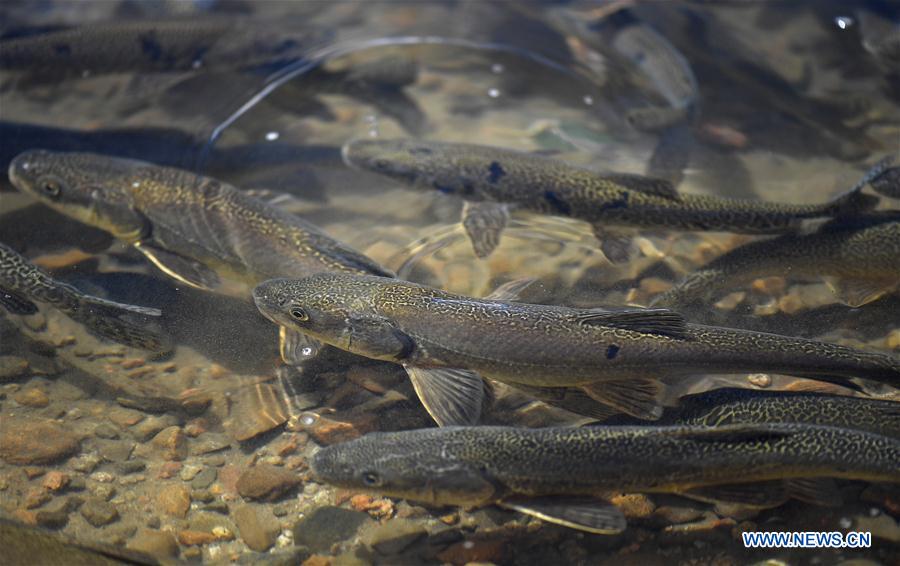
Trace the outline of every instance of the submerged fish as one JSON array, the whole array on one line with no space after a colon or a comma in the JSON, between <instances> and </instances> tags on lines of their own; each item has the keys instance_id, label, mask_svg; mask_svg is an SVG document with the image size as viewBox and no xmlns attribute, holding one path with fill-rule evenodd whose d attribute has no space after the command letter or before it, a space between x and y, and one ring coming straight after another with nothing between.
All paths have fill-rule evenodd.
<instances>
[{"instance_id":1,"label":"submerged fish","mask_svg":"<svg viewBox=\"0 0 900 566\"><path fill-rule=\"evenodd\" d=\"M787 235L743 245L717 258L689 275L674 287L654 299L652 305L674 308L703 305L714 302L717 296L730 292L757 278L783 274L802 279L824 277L841 301L850 306L857 307L877 299L900 285L900 215L892 213L833 221L814 233L806 235Z\"/></svg>"},{"instance_id":2,"label":"submerged fish","mask_svg":"<svg viewBox=\"0 0 900 566\"><path fill-rule=\"evenodd\" d=\"M627 522L618 508L595 497L602 492L668 492L704 496L733 484L791 480L808 481L823 477L899 483L900 439L849 429L809 425L759 424L720 426L543 428L461 427L370 434L359 439L321 449L311 460L312 473L321 481L349 489L361 489L438 505L482 506L496 504L563 525L602 534L623 532Z\"/></svg>"},{"instance_id":3,"label":"submerged fish","mask_svg":"<svg viewBox=\"0 0 900 566\"><path fill-rule=\"evenodd\" d=\"M144 162L85 153L58 153L36 150L23 153L10 163L9 176L14 185L54 209L87 224L106 230L123 242L132 245L167 275L196 288L244 295L247 287L276 276L300 277L324 271L337 271L388 276L394 275L370 259L328 236L311 224L217 180L178 169L157 166ZM315 353L319 344L307 339L297 331L282 327L280 332L282 357L289 363L300 363ZM223 278L239 284L238 289L230 289Z\"/></svg>"},{"instance_id":4,"label":"submerged fish","mask_svg":"<svg viewBox=\"0 0 900 566\"><path fill-rule=\"evenodd\" d=\"M477 299L398 280L346 274L320 274L298 280L278 279L264 282L252 292L258 308L270 319L327 343L366 357L404 364L425 407L440 425L471 421L483 377L526 387L579 388L594 400L638 417L653 419L660 417L661 377L709 373L774 372L844 383L854 377L900 385L900 361L895 356L864 352L847 347L798 338L719 327L687 324L679 314L665 309L582 309L521 303L495 298Z\"/></svg>"},{"instance_id":5,"label":"submerged fish","mask_svg":"<svg viewBox=\"0 0 900 566\"><path fill-rule=\"evenodd\" d=\"M48 304L64 313L71 318L83 324L92 332L102 337L134 347L157 352L166 350L169 346L163 337L146 326L125 320L123 316L159 317L161 313L158 309L119 303L88 295L70 285L54 279L32 264L14 250L0 242L0 303L10 314L29 315L39 311L35 301Z\"/></svg>"},{"instance_id":6,"label":"submerged fish","mask_svg":"<svg viewBox=\"0 0 900 566\"><path fill-rule=\"evenodd\" d=\"M0 548L3 548L3 563L7 566L107 566L128 564L135 565L155 565L160 563L154 557L141 552L110 545L77 540L55 533L17 523L0 517Z\"/></svg>"},{"instance_id":7,"label":"submerged fish","mask_svg":"<svg viewBox=\"0 0 900 566\"><path fill-rule=\"evenodd\" d=\"M618 226L723 231L757 234L781 233L793 230L805 219L825 218L875 207L879 198L853 191L824 204L796 205L678 193L668 181L629 174L601 174L549 158L511 150L467 144L397 139L393 140L356 140L344 146L344 158L348 164L420 187L460 196L466 201L463 223L478 257L485 257L494 251L511 209L519 208L541 213L573 217L591 223L606 255L613 261L625 261L629 254L630 241L607 231Z\"/></svg>"},{"instance_id":8,"label":"submerged fish","mask_svg":"<svg viewBox=\"0 0 900 566\"><path fill-rule=\"evenodd\" d=\"M720 426L734 424L795 423L851 428L900 438L900 402L803 391L767 391L737 388L721 388L680 398L677 407L667 407L663 415L655 424ZM647 424L631 417L619 415L603 422L603 424L632 425Z\"/></svg>"}]
</instances>

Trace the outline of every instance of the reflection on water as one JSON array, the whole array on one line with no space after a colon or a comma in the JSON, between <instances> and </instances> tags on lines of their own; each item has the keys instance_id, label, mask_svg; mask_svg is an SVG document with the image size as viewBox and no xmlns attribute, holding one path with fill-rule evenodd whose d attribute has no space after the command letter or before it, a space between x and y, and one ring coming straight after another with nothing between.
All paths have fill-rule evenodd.
<instances>
[{"instance_id":1,"label":"reflection on water","mask_svg":"<svg viewBox=\"0 0 900 566\"><path fill-rule=\"evenodd\" d=\"M667 302L693 322L815 339L897 358L900 344L897 261L896 170L861 190L882 195L876 213L861 219L815 220L767 244L758 236L647 227L630 232L629 261L609 261L587 221L514 209L492 255L478 259L461 221L463 199L420 189L345 165L340 148L353 139L417 138L494 146L538 154L597 172L648 175L666 180L683 193L800 204L825 202L857 184L873 164L900 153L900 19L890 2L521 2L280 2L121 0L77 3L21 1L3 4L0 34L0 157L4 168L24 150L84 151L177 167L211 177L303 219L409 281L479 298L521 277L536 279L517 299L525 303L620 309ZM841 482L842 505L821 508L794 500L773 508L695 501L664 494L615 496L630 526L617 536L585 534L497 508L434 507L337 488L314 481L308 465L317 449L375 432L427 428L434 424L402 366L327 347L299 366L283 363L278 329L253 306L248 280L227 295L186 285L184 258L147 260L131 240L91 226L104 210L77 218L58 213L18 190L6 176L0 182L0 240L46 272L96 298L161 309L158 325L177 345L169 354L153 354L97 337L70 316L41 302L37 314L14 313L8 292L0 320L0 528L5 545L30 562L52 563L69 544L10 527L5 520L49 529L84 543L133 549L166 560L308 563L610 563L618 560L742 563L767 559L838 562L859 558L889 565L898 553L898 490L892 485ZM724 387L822 393L899 402L896 388L881 383L825 382L765 373L677 377L660 365L647 377L665 382L667 416L682 396ZM496 381L484 403L482 423L532 427L580 425L591 420ZM874 544L866 550L746 550L739 533L754 530L871 531ZM214 230L208 216L179 217L186 207L172 206L142 238L156 237L179 224L214 236L219 250L242 244L242 233ZM89 562L109 549L80 547ZM251 255L266 255L267 244L256 240Z\"/></svg>"}]
</instances>

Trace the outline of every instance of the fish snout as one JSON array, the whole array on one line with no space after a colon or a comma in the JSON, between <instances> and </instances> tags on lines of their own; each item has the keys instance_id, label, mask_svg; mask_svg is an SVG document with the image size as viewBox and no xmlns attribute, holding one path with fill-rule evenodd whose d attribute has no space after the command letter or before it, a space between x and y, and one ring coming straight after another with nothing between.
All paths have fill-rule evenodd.
<instances>
[{"instance_id":1,"label":"fish snout","mask_svg":"<svg viewBox=\"0 0 900 566\"><path fill-rule=\"evenodd\" d=\"M40 150L29 150L18 155L11 160L8 170L8 175L11 182L20 190L27 191L39 174L40 164L47 152Z\"/></svg>"}]
</instances>

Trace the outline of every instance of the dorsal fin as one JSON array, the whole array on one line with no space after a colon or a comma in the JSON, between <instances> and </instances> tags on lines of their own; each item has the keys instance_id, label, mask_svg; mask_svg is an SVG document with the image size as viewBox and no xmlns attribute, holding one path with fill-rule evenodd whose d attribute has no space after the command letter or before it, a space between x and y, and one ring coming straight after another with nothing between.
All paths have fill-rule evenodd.
<instances>
[{"instance_id":1,"label":"dorsal fin","mask_svg":"<svg viewBox=\"0 0 900 566\"><path fill-rule=\"evenodd\" d=\"M618 328L643 333L662 335L680 339L687 339L685 319L679 314L667 309L636 309L612 311L598 308L581 310L574 315L577 322L588 325L597 325Z\"/></svg>"}]
</instances>

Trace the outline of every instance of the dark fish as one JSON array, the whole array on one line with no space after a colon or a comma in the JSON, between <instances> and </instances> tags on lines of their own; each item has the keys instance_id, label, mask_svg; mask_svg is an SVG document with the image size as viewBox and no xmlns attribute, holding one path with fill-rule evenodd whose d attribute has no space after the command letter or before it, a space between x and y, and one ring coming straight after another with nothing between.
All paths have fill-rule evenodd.
<instances>
[{"instance_id":1,"label":"dark fish","mask_svg":"<svg viewBox=\"0 0 900 566\"><path fill-rule=\"evenodd\" d=\"M63 535L24 525L0 517L0 546L3 550L3 563L7 566L73 566L154 565L160 564L155 558L144 553L115 546L76 540Z\"/></svg>"},{"instance_id":2,"label":"dark fish","mask_svg":"<svg viewBox=\"0 0 900 566\"><path fill-rule=\"evenodd\" d=\"M705 305L755 279L768 276L787 274L792 278L825 278L842 302L855 308L877 299L900 285L900 215L888 213L881 216L874 215L843 221L835 221L808 235L787 235L767 240L752 242L732 250L692 273L674 287L654 299L653 305L677 309L692 306Z\"/></svg>"},{"instance_id":3,"label":"dark fish","mask_svg":"<svg viewBox=\"0 0 900 566\"><path fill-rule=\"evenodd\" d=\"M751 425L648 427L524 428L490 427L454 427L390 433L374 433L353 441L322 448L311 460L312 473L321 481L352 490L365 490L437 505L479 506L496 504L563 525L595 533L616 534L627 528L621 510L597 497L601 493L642 492L666 492L713 499L720 493L728 494L729 486L754 482L790 481L803 482L835 478L899 483L900 440L863 431L815 425L757 424Z\"/></svg>"},{"instance_id":4,"label":"dark fish","mask_svg":"<svg viewBox=\"0 0 900 566\"><path fill-rule=\"evenodd\" d=\"M55 153L36 150L21 154L10 165L9 176L15 186L56 210L90 225L106 230L125 243L132 245L167 275L193 287L244 296L246 288L269 278L289 274L300 277L323 271L341 271L389 276L394 275L370 259L328 236L307 222L216 180L178 169L155 166L146 162L82 153ZM285 361L299 363L315 353L319 346L298 332L281 327L281 348ZM237 288L228 287L229 282L238 284Z\"/></svg>"},{"instance_id":5,"label":"dark fish","mask_svg":"<svg viewBox=\"0 0 900 566\"><path fill-rule=\"evenodd\" d=\"M864 352L838 345L785 336L686 323L678 313L664 309L581 309L513 302L514 297L476 299L394 279L346 274L322 274L299 280L279 279L263 282L253 292L257 307L269 318L339 348L371 358L404 364L423 403L439 424L471 424L477 418L481 376L518 386L553 388L579 388L591 399L638 417L656 419L661 415L662 377L710 373L775 372L843 383L854 377L900 385L900 362L896 356Z\"/></svg>"},{"instance_id":6,"label":"dark fish","mask_svg":"<svg viewBox=\"0 0 900 566\"><path fill-rule=\"evenodd\" d=\"M804 219L826 218L872 208L878 203L878 198L855 191L846 193L830 202L811 205L795 205L678 193L669 181L628 174L601 174L546 157L497 148L467 144L410 140L357 140L345 145L343 153L348 164L420 187L460 196L467 202L463 222L478 257L486 257L495 247L511 209L518 208L540 213L573 217L591 223L605 253L612 261L624 261L628 257L629 240L608 233L608 229L620 226L718 231L758 234L782 233L795 230Z\"/></svg>"},{"instance_id":7,"label":"dark fish","mask_svg":"<svg viewBox=\"0 0 900 566\"><path fill-rule=\"evenodd\" d=\"M18 315L29 315L38 312L37 302L48 304L64 313L71 318L83 324L92 332L102 337L134 347L152 351L165 351L170 347L161 336L147 327L121 318L127 316L158 317L162 313L157 309L113 302L83 293L76 288L52 278L9 247L0 242L0 303L8 312Z\"/></svg>"}]
</instances>

